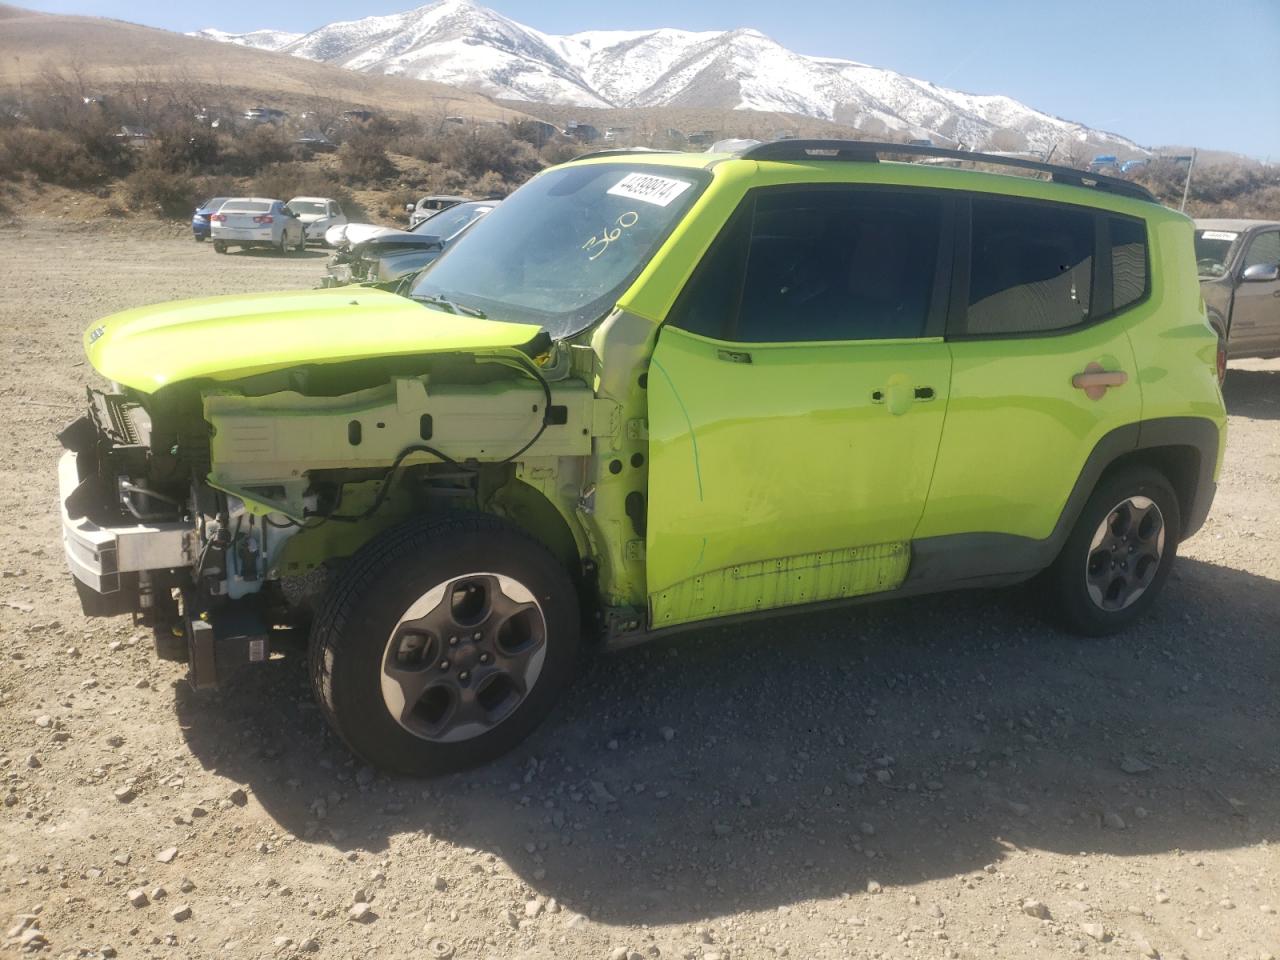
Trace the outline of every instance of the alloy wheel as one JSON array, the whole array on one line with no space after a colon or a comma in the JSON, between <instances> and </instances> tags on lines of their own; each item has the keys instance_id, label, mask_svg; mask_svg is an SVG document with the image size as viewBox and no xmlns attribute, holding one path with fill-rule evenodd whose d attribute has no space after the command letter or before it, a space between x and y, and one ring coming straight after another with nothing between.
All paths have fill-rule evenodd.
<instances>
[{"instance_id":1,"label":"alloy wheel","mask_svg":"<svg viewBox=\"0 0 1280 960\"><path fill-rule=\"evenodd\" d=\"M1097 529L1092 539L1086 562L1086 582L1089 595L1096 606L1105 611L1122 611L1137 601L1152 583L1159 569L1165 547L1165 522L1158 505L1146 496L1134 496L1124 500L1110 510Z\"/></svg>"},{"instance_id":2,"label":"alloy wheel","mask_svg":"<svg viewBox=\"0 0 1280 960\"><path fill-rule=\"evenodd\" d=\"M390 633L382 661L381 690L387 710L406 731L433 742L458 742L479 736L507 719L522 704L539 678L546 655L546 620L540 604L523 584L506 575L472 572L434 586L410 605Z\"/></svg>"}]
</instances>

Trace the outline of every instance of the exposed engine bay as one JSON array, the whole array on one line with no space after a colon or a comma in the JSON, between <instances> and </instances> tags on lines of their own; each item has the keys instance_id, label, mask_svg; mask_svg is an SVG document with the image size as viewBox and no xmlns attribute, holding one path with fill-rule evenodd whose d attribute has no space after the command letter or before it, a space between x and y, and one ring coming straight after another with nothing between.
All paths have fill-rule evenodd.
<instances>
[{"instance_id":1,"label":"exposed engine bay","mask_svg":"<svg viewBox=\"0 0 1280 960\"><path fill-rule=\"evenodd\" d=\"M105 616L129 613L173 640L174 655L190 659L195 686L212 686L230 664L266 658L272 628L305 623L333 566L404 516L464 508L518 515L528 483L580 492L592 444L595 397L582 380L570 375L568 350L544 353L541 366L523 356L450 355L311 365L264 373L233 382L187 381L147 394L123 387L88 391L88 411L59 434L66 453L61 470L64 540L86 614Z\"/></svg>"}]
</instances>

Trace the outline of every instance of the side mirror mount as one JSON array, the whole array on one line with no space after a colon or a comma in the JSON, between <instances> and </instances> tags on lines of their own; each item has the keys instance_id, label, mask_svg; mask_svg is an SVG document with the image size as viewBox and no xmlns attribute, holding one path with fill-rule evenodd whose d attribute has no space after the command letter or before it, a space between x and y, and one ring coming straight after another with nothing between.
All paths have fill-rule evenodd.
<instances>
[{"instance_id":1,"label":"side mirror mount","mask_svg":"<svg viewBox=\"0 0 1280 960\"><path fill-rule=\"evenodd\" d=\"M411 203L406 203L405 208L405 212L411 214L416 210L415 204Z\"/></svg>"},{"instance_id":2,"label":"side mirror mount","mask_svg":"<svg viewBox=\"0 0 1280 960\"><path fill-rule=\"evenodd\" d=\"M1271 282L1280 279L1280 264L1268 263L1252 264L1244 270L1241 276L1242 282Z\"/></svg>"}]
</instances>

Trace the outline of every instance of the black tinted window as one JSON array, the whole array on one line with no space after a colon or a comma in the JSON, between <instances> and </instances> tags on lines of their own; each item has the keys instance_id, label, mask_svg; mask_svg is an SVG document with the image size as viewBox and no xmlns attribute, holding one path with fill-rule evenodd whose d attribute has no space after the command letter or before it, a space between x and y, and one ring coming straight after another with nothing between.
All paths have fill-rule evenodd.
<instances>
[{"instance_id":1,"label":"black tinted window","mask_svg":"<svg viewBox=\"0 0 1280 960\"><path fill-rule=\"evenodd\" d=\"M1119 217L1109 217L1111 251L1113 294L1112 306L1113 310L1121 310L1141 299L1147 290L1147 242L1145 225L1142 221Z\"/></svg>"},{"instance_id":2,"label":"black tinted window","mask_svg":"<svg viewBox=\"0 0 1280 960\"><path fill-rule=\"evenodd\" d=\"M1058 205L978 197L972 200L971 259L968 308L963 332L977 336L1050 331L1078 325L1089 320L1095 240L1095 218L1091 212Z\"/></svg>"},{"instance_id":3,"label":"black tinted window","mask_svg":"<svg viewBox=\"0 0 1280 960\"><path fill-rule=\"evenodd\" d=\"M675 325L710 336L740 342L804 342L920 337L926 329L943 225L943 201L927 193L899 193L858 189L804 189L762 193L740 210L703 261L672 316Z\"/></svg>"}]
</instances>

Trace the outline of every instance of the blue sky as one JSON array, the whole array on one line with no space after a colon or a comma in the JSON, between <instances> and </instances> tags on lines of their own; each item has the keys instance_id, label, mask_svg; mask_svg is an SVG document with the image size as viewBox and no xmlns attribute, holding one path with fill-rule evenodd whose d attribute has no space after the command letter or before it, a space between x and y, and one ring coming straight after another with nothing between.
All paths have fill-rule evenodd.
<instances>
[{"instance_id":1,"label":"blue sky","mask_svg":"<svg viewBox=\"0 0 1280 960\"><path fill-rule=\"evenodd\" d=\"M635 29L665 26L693 29L757 28L799 53L855 59L970 92L1006 94L1044 111L1122 134L1148 145L1176 144L1230 150L1280 162L1280 0L1230 0L1216 5L1196 0L1106 0L1074 4L1024 0L815 0L797 3L780 0L653 0L632 4L579 0L494 0L486 5L513 19L546 32L565 33L588 29ZM312 0L270 3L229 0L207 5L135 0L17 0L23 6L55 12L101 15L182 31L211 26L238 32L267 27L305 32L332 21L400 11L415 5L413 0Z\"/></svg>"}]
</instances>

